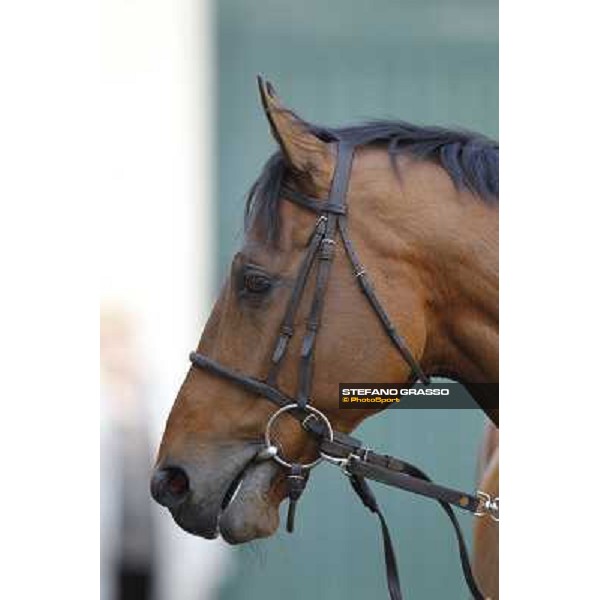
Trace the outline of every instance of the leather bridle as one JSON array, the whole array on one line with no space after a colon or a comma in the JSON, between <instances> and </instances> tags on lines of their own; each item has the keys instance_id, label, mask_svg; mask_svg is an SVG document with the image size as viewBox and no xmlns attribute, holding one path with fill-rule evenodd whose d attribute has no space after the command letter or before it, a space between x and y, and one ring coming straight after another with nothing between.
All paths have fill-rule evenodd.
<instances>
[{"instance_id":1,"label":"leather bridle","mask_svg":"<svg viewBox=\"0 0 600 600\"><path fill-rule=\"evenodd\" d=\"M389 593L392 600L402 600L394 551L388 528L374 495L366 480L369 479L437 500L449 518L456 534L463 573L470 591L477 600L485 599L472 574L466 545L452 505L479 516L489 516L495 520L499 519L499 500L479 491L474 495L455 490L433 483L426 474L413 465L390 456L379 454L363 446L361 441L333 429L327 416L310 404L315 348L338 233L361 289L390 340L411 369L415 380L427 385L430 381L403 338L397 331L378 298L348 234L346 196L356 145L341 138L337 143L337 161L328 200L311 198L285 185L282 189L282 197L319 215L292 290L271 358L271 368L265 381L238 372L198 352L192 352L189 357L193 365L225 379L279 407L266 424L265 447L256 455L256 460L276 460L287 472L289 507L286 530L293 532L296 504L304 489L311 469L323 459L341 467L364 505L378 516L382 531ZM277 377L290 340L294 334L296 316L304 290L316 262L316 284L301 346L297 390L293 399L277 388ZM319 455L316 460L304 464L287 460L271 440L271 430L276 420L285 412L299 420L304 428L318 443Z\"/></svg>"}]
</instances>

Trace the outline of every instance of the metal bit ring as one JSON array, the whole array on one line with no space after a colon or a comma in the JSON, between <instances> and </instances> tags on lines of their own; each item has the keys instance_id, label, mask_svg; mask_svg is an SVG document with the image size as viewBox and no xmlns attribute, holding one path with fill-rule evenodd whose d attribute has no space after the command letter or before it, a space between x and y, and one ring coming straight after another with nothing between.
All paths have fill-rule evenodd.
<instances>
[{"instance_id":1,"label":"metal bit ring","mask_svg":"<svg viewBox=\"0 0 600 600\"><path fill-rule=\"evenodd\" d=\"M283 414L295 409L300 408L297 403L286 405L279 409L271 415L267 423L264 435L265 443L267 448L276 447L271 440L271 430L275 421ZM310 405L306 405L302 409L307 411L323 422L327 430L329 441L333 441L333 428L328 418L321 411ZM278 452L271 457L282 466L290 469L293 464L284 459ZM300 463L301 468L308 470L313 468L323 460L323 456L318 456L314 461L307 463Z\"/></svg>"}]
</instances>

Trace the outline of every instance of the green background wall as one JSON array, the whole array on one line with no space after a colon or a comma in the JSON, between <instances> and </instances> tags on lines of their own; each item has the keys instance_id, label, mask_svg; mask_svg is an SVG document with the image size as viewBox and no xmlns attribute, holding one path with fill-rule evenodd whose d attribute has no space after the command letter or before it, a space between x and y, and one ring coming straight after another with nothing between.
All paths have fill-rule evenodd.
<instances>
[{"instance_id":1,"label":"green background wall","mask_svg":"<svg viewBox=\"0 0 600 600\"><path fill-rule=\"evenodd\" d=\"M397 118L422 124L439 124L468 128L498 137L498 0L328 0L219 0L215 5L217 38L218 266L221 278L241 240L244 195L274 146L258 102L255 75L260 72L273 82L283 101L309 121L335 125L372 118ZM328 465L317 470L299 508L297 534L290 536L281 531L276 537L236 549L235 573L220 592L222 600L257 598L383 598L387 595L377 522L349 491L346 479ZM371 419L360 428L360 435L373 446L419 464L439 482L470 489L475 485L476 452L485 418L477 411L392 411ZM395 536L403 588L409 600L468 597L449 525L436 503L377 487L378 496ZM469 532L471 519L464 515L462 521Z\"/></svg>"}]
</instances>

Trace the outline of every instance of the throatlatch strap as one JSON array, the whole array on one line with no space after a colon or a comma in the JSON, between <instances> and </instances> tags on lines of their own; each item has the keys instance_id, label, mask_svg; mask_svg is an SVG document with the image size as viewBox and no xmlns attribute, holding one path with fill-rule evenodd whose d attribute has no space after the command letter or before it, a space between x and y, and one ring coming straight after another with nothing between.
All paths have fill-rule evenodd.
<instances>
[{"instance_id":1,"label":"throatlatch strap","mask_svg":"<svg viewBox=\"0 0 600 600\"><path fill-rule=\"evenodd\" d=\"M359 259L348 233L346 218L342 216L339 220L339 227L342 240L348 257L354 269L355 275L359 282L362 291L366 297L383 327L386 333L419 380L425 385L430 384L430 378L425 374L417 360L413 356L404 338L398 333L388 315L379 300L372 284L367 276L366 271Z\"/></svg>"}]
</instances>

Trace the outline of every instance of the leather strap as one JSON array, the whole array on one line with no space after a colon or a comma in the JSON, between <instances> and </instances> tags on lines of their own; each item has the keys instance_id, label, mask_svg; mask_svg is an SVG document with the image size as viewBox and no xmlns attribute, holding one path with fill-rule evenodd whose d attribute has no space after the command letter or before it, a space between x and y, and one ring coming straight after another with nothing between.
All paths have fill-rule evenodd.
<instances>
[{"instance_id":1,"label":"leather strap","mask_svg":"<svg viewBox=\"0 0 600 600\"><path fill-rule=\"evenodd\" d=\"M286 529L288 533L293 533L294 529L296 508L297 503L305 488L310 471L303 472L302 466L298 464L292 464L287 477L288 496L289 502Z\"/></svg>"},{"instance_id":2,"label":"leather strap","mask_svg":"<svg viewBox=\"0 0 600 600\"><path fill-rule=\"evenodd\" d=\"M280 333L273 352L271 360L272 366L267 381L271 384L275 384L281 363L281 362L286 353L288 344L294 333L294 323L297 312L308 277L325 233L325 218L321 217L318 221L310 241L287 306L283 321L280 327Z\"/></svg>"},{"instance_id":3,"label":"leather strap","mask_svg":"<svg viewBox=\"0 0 600 600\"><path fill-rule=\"evenodd\" d=\"M364 505L377 515L380 521L383 541L386 566L386 575L389 593L392 600L402 600L398 571L393 546L386 521L379 507L372 491L363 477L355 474L351 474L350 481L353 489L362 500ZM444 500L439 500L440 505L449 518L454 530L458 545L463 575L471 593L476 600L485 600L476 582L472 572L469 560L467 547L456 516L449 505ZM429 479L426 475L415 467L413 467L415 473L419 473L420 477L425 480Z\"/></svg>"},{"instance_id":4,"label":"leather strap","mask_svg":"<svg viewBox=\"0 0 600 600\"><path fill-rule=\"evenodd\" d=\"M341 237L348 257L353 267L355 275L358 280L362 291L366 297L387 334L404 359L409 365L416 376L423 384L428 385L431 379L425 374L417 360L413 356L404 339L397 331L375 293L374 287L367 276L365 268L361 264L348 233L346 217L340 219L339 225Z\"/></svg>"},{"instance_id":5,"label":"leather strap","mask_svg":"<svg viewBox=\"0 0 600 600\"><path fill-rule=\"evenodd\" d=\"M303 194L284 184L282 187L281 194L284 198L296 204L301 207L312 211L319 214L330 213L341 215L346 214L347 209L345 205L341 205L327 201L310 197Z\"/></svg>"},{"instance_id":6,"label":"leather strap","mask_svg":"<svg viewBox=\"0 0 600 600\"><path fill-rule=\"evenodd\" d=\"M357 475L350 475L350 482L352 487L363 503L369 510L377 515L379 519L381 528L385 561L386 569L386 577L390 598L393 600L402 600L402 596L396 559L392 541L387 524L374 495L364 478Z\"/></svg>"},{"instance_id":7,"label":"leather strap","mask_svg":"<svg viewBox=\"0 0 600 600\"><path fill-rule=\"evenodd\" d=\"M414 473L410 474L405 462L403 471L397 471L391 468L378 465L359 459L351 457L346 468L349 473L360 476L423 496L442 501L475 513L479 505L479 500L474 496L433 483L428 479L418 477Z\"/></svg>"},{"instance_id":8,"label":"leather strap","mask_svg":"<svg viewBox=\"0 0 600 600\"><path fill-rule=\"evenodd\" d=\"M438 498L434 495L429 496L436 499L450 520L453 528L459 549L459 553L463 575L471 593L476 600L485 600L484 596L480 590L472 572L466 543L456 516L449 503L444 500L442 492ZM416 480L431 483L430 477L417 467L409 463L404 462L404 469L406 474ZM464 505L458 504L459 507L475 512L477 510L478 500L472 497L476 504ZM445 493L449 489L433 484L432 485ZM465 498L469 495L464 494Z\"/></svg>"},{"instance_id":9,"label":"leather strap","mask_svg":"<svg viewBox=\"0 0 600 600\"><path fill-rule=\"evenodd\" d=\"M302 408L307 405L312 384L314 350L324 304L327 286L331 272L331 267L334 255L334 248L339 216L335 214L328 214L323 239L321 240L316 285L302 344L300 356L297 402ZM342 141L338 145L336 166L331 185L329 203L336 207L344 207L354 152L354 147Z\"/></svg>"}]
</instances>

